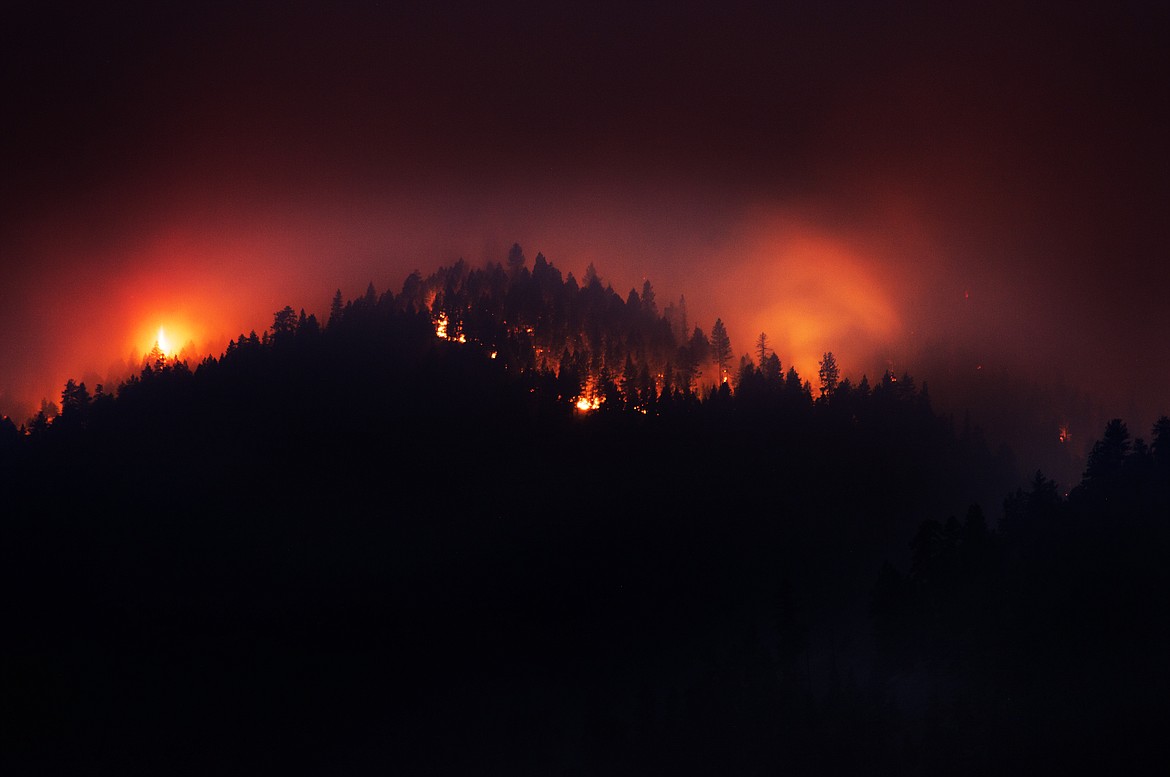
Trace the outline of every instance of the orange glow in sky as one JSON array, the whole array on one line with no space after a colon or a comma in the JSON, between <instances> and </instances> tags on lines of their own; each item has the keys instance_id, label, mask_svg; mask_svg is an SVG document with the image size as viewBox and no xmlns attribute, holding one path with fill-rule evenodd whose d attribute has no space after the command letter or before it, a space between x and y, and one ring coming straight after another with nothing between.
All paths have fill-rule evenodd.
<instances>
[{"instance_id":1,"label":"orange glow in sky","mask_svg":"<svg viewBox=\"0 0 1170 777\"><path fill-rule=\"evenodd\" d=\"M202 333L192 318L173 311L166 313L152 315L137 328L123 349L129 357L148 353L156 343L168 359L181 359L196 362L207 354L209 343L202 343Z\"/></svg>"},{"instance_id":2,"label":"orange glow in sky","mask_svg":"<svg viewBox=\"0 0 1170 777\"><path fill-rule=\"evenodd\" d=\"M719 278L717 300L736 300L723 314L738 353L751 353L752 343L760 331L768 334L770 348L778 354L785 370L794 365L802 377L815 380L820 360L827 350L835 353L845 375L857 378L867 371L872 381L879 355L900 338L903 325L889 285L872 271L873 260L862 245L803 224L774 219L751 225L735 242L723 267L737 267Z\"/></svg>"},{"instance_id":3,"label":"orange glow in sky","mask_svg":"<svg viewBox=\"0 0 1170 777\"><path fill-rule=\"evenodd\" d=\"M158 331L157 339L156 341L164 354L169 357L176 355L175 351L165 333L165 329L161 326Z\"/></svg>"}]
</instances>

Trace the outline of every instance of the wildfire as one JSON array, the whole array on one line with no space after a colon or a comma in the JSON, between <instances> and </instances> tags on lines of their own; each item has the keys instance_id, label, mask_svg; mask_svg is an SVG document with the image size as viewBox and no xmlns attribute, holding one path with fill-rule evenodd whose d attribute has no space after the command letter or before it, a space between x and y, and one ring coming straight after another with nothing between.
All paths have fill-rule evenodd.
<instances>
[{"instance_id":1,"label":"wildfire","mask_svg":"<svg viewBox=\"0 0 1170 777\"><path fill-rule=\"evenodd\" d=\"M582 388L583 392L573 403L575 408L582 413L586 413L594 411L598 409L602 403L603 399L599 391L598 381L596 377L589 377Z\"/></svg>"},{"instance_id":2,"label":"wildfire","mask_svg":"<svg viewBox=\"0 0 1170 777\"><path fill-rule=\"evenodd\" d=\"M573 405L580 413L588 413L599 409L604 400L598 389L598 382L595 377L588 380L582 390L582 394L571 401ZM465 343L470 342L464 333L456 333L458 322L453 327L448 313L440 311L434 317L435 334L437 338L453 342ZM535 331L533 327L520 328L516 327L511 330L514 335L526 334L531 336ZM497 359L500 355L496 349L485 350L489 359ZM730 376L725 369L723 381L728 382ZM537 356L542 356L543 349L535 349ZM657 383L660 387L663 377L659 373ZM639 408L640 412L646 413L645 408ZM536 389L530 389L530 392L535 393Z\"/></svg>"},{"instance_id":3,"label":"wildfire","mask_svg":"<svg viewBox=\"0 0 1170 777\"><path fill-rule=\"evenodd\" d=\"M1059 433L1058 438L1060 443L1064 443L1068 442L1071 438L1071 434L1067 425L1062 425L1059 429Z\"/></svg>"},{"instance_id":4,"label":"wildfire","mask_svg":"<svg viewBox=\"0 0 1170 777\"><path fill-rule=\"evenodd\" d=\"M446 313L440 313L435 322L436 335L438 338L461 343L466 343L467 339L464 334L452 335L449 331L449 319Z\"/></svg>"},{"instance_id":5,"label":"wildfire","mask_svg":"<svg viewBox=\"0 0 1170 777\"><path fill-rule=\"evenodd\" d=\"M165 332L164 328L160 326L157 335L156 342L161 352L168 358L173 358L176 354L175 350Z\"/></svg>"},{"instance_id":6,"label":"wildfire","mask_svg":"<svg viewBox=\"0 0 1170 777\"><path fill-rule=\"evenodd\" d=\"M153 337L148 340L144 337L143 342L151 342L150 347L146 349L146 361L152 364L159 362L172 363L178 361L187 348L193 347L193 343L189 342L184 347L181 327L178 335L173 326L168 334L166 326L159 326L153 333Z\"/></svg>"}]
</instances>

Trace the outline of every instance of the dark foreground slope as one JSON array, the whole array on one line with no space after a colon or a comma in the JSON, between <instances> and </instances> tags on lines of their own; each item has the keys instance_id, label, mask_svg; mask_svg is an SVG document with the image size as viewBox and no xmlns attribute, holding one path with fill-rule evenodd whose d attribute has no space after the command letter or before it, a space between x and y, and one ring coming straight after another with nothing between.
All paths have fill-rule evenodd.
<instances>
[{"instance_id":1,"label":"dark foreground slope","mask_svg":"<svg viewBox=\"0 0 1170 777\"><path fill-rule=\"evenodd\" d=\"M266 345L245 340L219 361L149 370L113 396L76 403L47 428L3 441L3 753L17 773L436 773L930 773L1107 754L1119 713L1128 725L1164 709L1159 697L1132 693L1162 683L1165 630L1149 617L1166 583L1156 556L1165 548L1166 436L1145 457L1144 485L1109 474L1077 503L1020 495L1002 532L980 531L978 521L929 524L985 492L1006 493L1011 475L973 439L956 437L919 392L889 383L815 403L800 392L655 396L649 413L613 401L584 416L571 408L581 378L517 368L482 347L436 339L433 316L407 307L328 327L277 331ZM1145 729L1130 731L1131 767L1152 754L1155 741ZM1072 712L1043 698L1052 687L1103 707ZM952 562L954 548L977 548L987 562ZM1128 446L1108 472L1137 472ZM1092 642L1066 654L1049 633ZM1063 516L1079 528L1053 533L1047 523ZM1068 720L1038 720L1059 706ZM1135 496L1119 507L1110 488Z\"/></svg>"}]
</instances>

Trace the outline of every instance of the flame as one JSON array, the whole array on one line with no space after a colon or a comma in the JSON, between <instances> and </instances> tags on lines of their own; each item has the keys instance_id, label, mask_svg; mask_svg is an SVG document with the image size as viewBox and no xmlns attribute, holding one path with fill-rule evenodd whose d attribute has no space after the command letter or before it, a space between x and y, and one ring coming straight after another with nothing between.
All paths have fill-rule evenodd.
<instances>
[{"instance_id":1,"label":"flame","mask_svg":"<svg viewBox=\"0 0 1170 777\"><path fill-rule=\"evenodd\" d=\"M599 392L598 378L595 376L590 376L586 381L583 387L583 393L574 400L574 406L579 412L586 413L597 410L600 406L604 399Z\"/></svg>"},{"instance_id":2,"label":"flame","mask_svg":"<svg viewBox=\"0 0 1170 777\"><path fill-rule=\"evenodd\" d=\"M468 343L466 335L461 332L458 334L451 334L449 316L444 312L440 312L435 321L435 331L438 338L461 343Z\"/></svg>"},{"instance_id":3,"label":"flame","mask_svg":"<svg viewBox=\"0 0 1170 777\"><path fill-rule=\"evenodd\" d=\"M173 358L176 354L175 350L165 333L164 327L159 326L156 341L163 354L169 358Z\"/></svg>"},{"instance_id":4,"label":"flame","mask_svg":"<svg viewBox=\"0 0 1170 777\"><path fill-rule=\"evenodd\" d=\"M575 406L580 412L588 412L596 410L600 407L601 402L600 398L595 396L591 398L583 396L577 399Z\"/></svg>"},{"instance_id":5,"label":"flame","mask_svg":"<svg viewBox=\"0 0 1170 777\"><path fill-rule=\"evenodd\" d=\"M178 360L184 350L183 339L180 332L168 324L158 326L151 336L141 338L140 342L150 344L142 351L147 354L156 347L167 361ZM193 354L183 354L188 357Z\"/></svg>"}]
</instances>

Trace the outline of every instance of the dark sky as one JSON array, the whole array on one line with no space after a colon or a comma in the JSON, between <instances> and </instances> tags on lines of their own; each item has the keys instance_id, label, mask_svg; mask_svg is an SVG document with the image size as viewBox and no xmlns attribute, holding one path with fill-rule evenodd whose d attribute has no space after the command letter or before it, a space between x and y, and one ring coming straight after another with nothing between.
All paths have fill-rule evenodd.
<instances>
[{"instance_id":1,"label":"dark sky","mask_svg":"<svg viewBox=\"0 0 1170 777\"><path fill-rule=\"evenodd\" d=\"M904 369L946 383L984 367L1090 390L1118 414L1170 412L1170 266L1166 250L1170 194L1170 19L1162 3L954 4L950 3L641 5L558 4L441 6L430 2L339 9L286 3L175 10L160 4L26 10L3 24L4 131L0 188L0 412L18 414L72 376L103 375L113 361L148 347L159 325L214 351L241 330L262 329L285 303L322 313L334 288L356 297L371 279L380 290L459 258L502 260L513 240L580 276L589 262L622 294L649 277L662 300L685 293L694 320L705 328L722 315L738 352L767 330L783 360L812 375L820 352L834 349L847 375Z\"/></svg>"}]
</instances>

